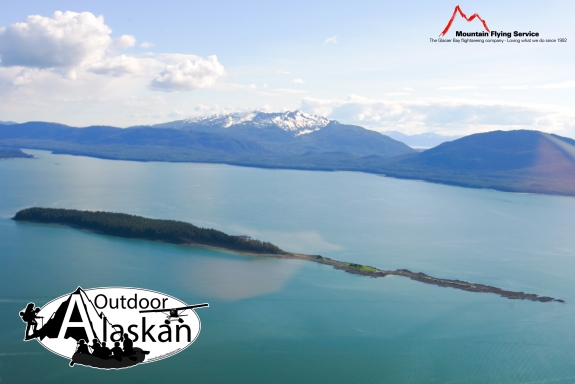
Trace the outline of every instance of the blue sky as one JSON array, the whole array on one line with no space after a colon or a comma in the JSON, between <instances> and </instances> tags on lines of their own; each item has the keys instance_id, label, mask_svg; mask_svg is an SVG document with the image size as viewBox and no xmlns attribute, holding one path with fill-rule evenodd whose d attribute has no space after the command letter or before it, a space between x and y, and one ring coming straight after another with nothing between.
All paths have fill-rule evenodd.
<instances>
[{"instance_id":1,"label":"blue sky","mask_svg":"<svg viewBox=\"0 0 575 384\"><path fill-rule=\"evenodd\" d=\"M468 1L464 2L282 1L164 1L160 2L48 1L0 1L0 119L21 122L34 120L53 121L78 126L101 124L120 126L158 123L195 116L257 109L270 112L299 109L379 131L396 130L408 133L435 132L443 134L464 134L500 129L535 129L575 137L575 109L573 105L575 86L575 3L571 1ZM478 12L493 31L538 31L543 38L568 38L567 43L430 43L428 38L437 38L457 4L469 15ZM456 30L479 31L483 29L478 20L468 23L457 17L447 37L453 38Z\"/></svg>"}]
</instances>

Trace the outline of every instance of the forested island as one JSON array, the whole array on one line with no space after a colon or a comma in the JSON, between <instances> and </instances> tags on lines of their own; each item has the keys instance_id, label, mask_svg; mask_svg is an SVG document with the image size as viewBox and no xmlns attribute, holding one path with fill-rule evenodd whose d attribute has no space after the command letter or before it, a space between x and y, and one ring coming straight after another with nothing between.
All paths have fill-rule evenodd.
<instances>
[{"instance_id":1,"label":"forested island","mask_svg":"<svg viewBox=\"0 0 575 384\"><path fill-rule=\"evenodd\" d=\"M75 227L113 236L159 241L178 244L186 244L201 245L224 248L229 250L259 254L286 254L280 248L268 242L264 242L242 236L231 236L217 230L202 228L180 221L153 219L121 213L81 211L77 210L49 208L29 208L20 211L15 215L14 220L61 224Z\"/></svg>"},{"instance_id":2,"label":"forested island","mask_svg":"<svg viewBox=\"0 0 575 384\"><path fill-rule=\"evenodd\" d=\"M85 211L55 208L41 208L36 207L24 209L16 213L12 220L65 225L107 235L130 238L159 241L184 245L198 245L225 249L252 256L262 256L306 260L324 264L349 273L373 277L384 277L390 275L403 276L422 283L474 292L494 293L510 299L518 299L545 302L565 302L560 299L521 292L508 291L496 287L456 280L436 278L420 272L413 272L406 269L390 270L383 270L373 267L360 264L340 261L318 255L310 255L287 252L270 243L257 240L244 236L231 236L219 231L212 229L201 228L185 222L170 220L152 219L128 214L96 211Z\"/></svg>"},{"instance_id":3,"label":"forested island","mask_svg":"<svg viewBox=\"0 0 575 384\"><path fill-rule=\"evenodd\" d=\"M33 158L33 156L25 153L20 149L16 148L12 148L0 147L0 159L21 158Z\"/></svg>"}]
</instances>

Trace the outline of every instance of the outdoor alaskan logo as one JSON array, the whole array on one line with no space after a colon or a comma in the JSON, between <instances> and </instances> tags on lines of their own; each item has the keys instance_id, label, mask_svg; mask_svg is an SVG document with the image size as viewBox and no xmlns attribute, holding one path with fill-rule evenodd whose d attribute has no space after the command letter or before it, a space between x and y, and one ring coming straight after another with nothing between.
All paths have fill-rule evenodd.
<instances>
[{"instance_id":1,"label":"outdoor alaskan logo","mask_svg":"<svg viewBox=\"0 0 575 384\"><path fill-rule=\"evenodd\" d=\"M118 369L130 367L142 363L154 362L171 356L183 350L193 343L200 333L201 325L195 309L210 306L206 303L193 305L189 305L171 296L158 292L143 289L122 287L83 289L79 286L75 291L52 300L41 308L36 308L34 303L30 303L19 314L26 327L24 341L36 340L47 349L70 360L69 366L77 364L103 369Z\"/></svg>"}]
</instances>

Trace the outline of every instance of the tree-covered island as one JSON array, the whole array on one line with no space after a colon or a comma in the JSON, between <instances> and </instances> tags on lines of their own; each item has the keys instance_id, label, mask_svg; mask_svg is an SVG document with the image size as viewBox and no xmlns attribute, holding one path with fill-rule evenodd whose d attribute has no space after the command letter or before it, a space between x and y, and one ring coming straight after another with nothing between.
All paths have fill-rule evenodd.
<instances>
[{"instance_id":1,"label":"tree-covered island","mask_svg":"<svg viewBox=\"0 0 575 384\"><path fill-rule=\"evenodd\" d=\"M30 208L19 211L15 216L13 220L67 225L97 232L108 235L129 238L135 238L179 244L189 244L202 245L223 248L236 251L261 254L286 254L280 248L270 243L248 238L244 236L231 236L214 229L201 228L186 222L171 220L151 219L138 216L120 213L83 211L77 210L50 208Z\"/></svg>"},{"instance_id":2,"label":"tree-covered island","mask_svg":"<svg viewBox=\"0 0 575 384\"><path fill-rule=\"evenodd\" d=\"M506 298L545 302L564 302L563 300L521 292L503 290L496 287L457 280L445 279L433 277L420 272L413 272L406 269L390 270L383 270L370 266L354 263L340 261L319 255L310 255L287 252L268 242L264 242L244 236L231 236L217 230L202 228L181 221L154 219L120 213L86 211L52 208L27 208L16 213L14 220L44 223L59 224L92 231L103 234L121 237L160 241L184 245L198 245L221 248L248 255L305 260L331 266L336 269L343 270L348 273L372 277L384 277L390 275L402 276L422 283L474 292L494 293Z\"/></svg>"}]
</instances>

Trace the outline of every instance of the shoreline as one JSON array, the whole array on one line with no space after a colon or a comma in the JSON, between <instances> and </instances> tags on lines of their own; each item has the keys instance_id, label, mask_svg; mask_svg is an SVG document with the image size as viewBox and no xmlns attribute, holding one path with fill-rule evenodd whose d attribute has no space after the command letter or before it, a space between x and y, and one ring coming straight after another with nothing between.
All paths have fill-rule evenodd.
<instances>
[{"instance_id":1,"label":"shoreline","mask_svg":"<svg viewBox=\"0 0 575 384\"><path fill-rule=\"evenodd\" d=\"M479 185L461 180L445 179L438 175L426 177L416 176L405 173L403 174L392 169L387 170L362 168L354 169L340 169L330 166L314 166L288 165L284 166L276 164L263 164L251 161L197 160L175 160L145 159L137 157L131 157L121 158L116 156L61 149L57 149L42 147L16 146L25 150L35 150L46 151L56 155L63 155L83 157L114 161L129 161L143 163L159 163L225 165L260 169L265 170L291 170L317 172L354 172L401 180L421 181L432 184L452 186L471 189L488 190L507 193L518 193L548 196L575 197L575 192L554 191L540 190L526 190L511 186L483 185Z\"/></svg>"},{"instance_id":2,"label":"shoreline","mask_svg":"<svg viewBox=\"0 0 575 384\"><path fill-rule=\"evenodd\" d=\"M384 270L369 266L348 262L336 260L318 255L311 255L287 252L282 254L264 253L257 253L191 242L185 242L177 243L141 237L127 237L112 235L91 229L65 223L45 223L40 221L28 220L18 220L32 223L61 225L97 234L130 239L135 239L165 243L190 247L199 247L234 253L249 257L268 257L280 259L285 259L304 260L331 266L335 269L343 271L347 273L365 276L374 278L385 277L391 275L405 277L426 284L462 290L470 292L485 293L492 293L508 299L525 300L541 302L554 302L565 303L564 300L529 293L505 290L497 287L481 284L472 283L460 280L456 280L439 278L428 275L422 272L414 272L406 269L388 270Z\"/></svg>"},{"instance_id":3,"label":"shoreline","mask_svg":"<svg viewBox=\"0 0 575 384\"><path fill-rule=\"evenodd\" d=\"M481 284L472 283L460 280L444 279L430 276L422 272L413 272L407 269L389 270L384 270L352 263L344 262L317 255L311 255L292 253L285 255L266 254L266 255L244 253L215 247L209 247L249 256L270 257L289 259L305 260L331 266L335 269L342 270L347 273L355 274L374 278L385 277L391 275L405 277L426 284L457 289L470 292L487 293L493 293L505 298L543 302L554 302L565 303L565 300L544 296L522 292L504 290L497 287Z\"/></svg>"}]
</instances>

